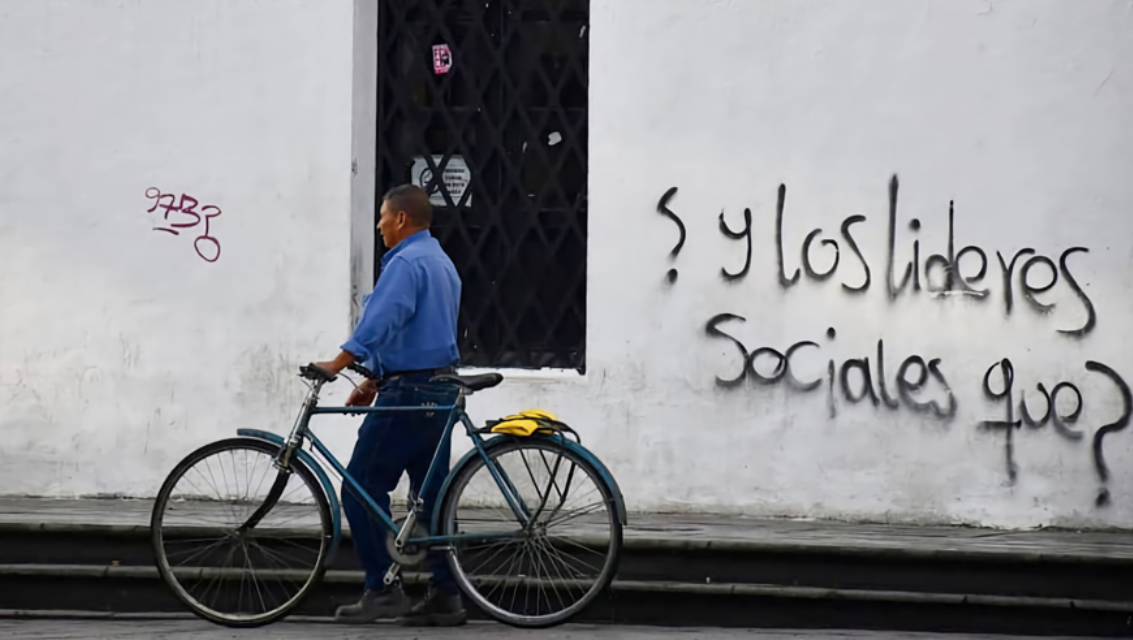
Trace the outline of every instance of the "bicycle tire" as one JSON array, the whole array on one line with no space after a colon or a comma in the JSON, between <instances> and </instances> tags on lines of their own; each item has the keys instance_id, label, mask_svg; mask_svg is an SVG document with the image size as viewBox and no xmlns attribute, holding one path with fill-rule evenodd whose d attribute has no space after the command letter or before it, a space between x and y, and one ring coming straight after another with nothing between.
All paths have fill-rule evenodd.
<instances>
[{"instance_id":1,"label":"bicycle tire","mask_svg":"<svg viewBox=\"0 0 1133 640\"><path fill-rule=\"evenodd\" d=\"M580 455L549 439L536 437L530 438L501 439L490 445L486 453L494 459L517 450L532 449L551 452L565 457L586 472L600 492L607 514L610 530L610 538L607 557L600 574L592 586L579 601L564 610L546 616L525 616L506 611L490 602L471 582L458 557L459 549L454 545L445 551L447 563L460 589L478 608L491 618L510 626L522 628L546 628L563 624L588 608L611 584L617 572L623 543L623 527L618 515L613 489L603 481L597 468ZM441 505L441 534L450 536L456 533L456 511L460 503L462 493L476 472L485 467L483 456L473 456L457 470Z\"/></svg>"},{"instance_id":2,"label":"bicycle tire","mask_svg":"<svg viewBox=\"0 0 1133 640\"><path fill-rule=\"evenodd\" d=\"M183 458L168 475L156 498L151 516L151 547L159 574L181 603L197 616L215 624L235 628L259 627L281 620L301 604L323 577L329 560L328 555L333 537L333 527L329 503L321 484L309 467L296 457L291 458L290 467L308 487L316 502L320 527L318 558L311 573L297 594L282 605L261 615L246 617L232 617L206 607L191 596L175 575L166 553L162 526L171 493L183 475L197 463L216 454L236 450L249 450L274 456L280 449L279 445L252 438L229 438L204 445Z\"/></svg>"}]
</instances>

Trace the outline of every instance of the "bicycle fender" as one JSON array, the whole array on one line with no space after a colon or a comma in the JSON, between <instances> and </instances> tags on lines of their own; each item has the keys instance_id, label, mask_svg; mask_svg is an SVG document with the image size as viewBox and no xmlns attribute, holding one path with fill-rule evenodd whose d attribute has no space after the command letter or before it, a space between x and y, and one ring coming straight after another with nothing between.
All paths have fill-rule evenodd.
<instances>
[{"instance_id":1,"label":"bicycle fender","mask_svg":"<svg viewBox=\"0 0 1133 640\"><path fill-rule=\"evenodd\" d=\"M333 536L327 557L328 561L336 552L341 540L341 508L337 493L325 471L309 453L301 449L296 449L295 454L316 476L321 484L328 501L331 512ZM266 441L282 447L286 444L283 437L275 433L254 429L242 429L236 429L239 436Z\"/></svg>"},{"instance_id":2,"label":"bicycle fender","mask_svg":"<svg viewBox=\"0 0 1133 640\"><path fill-rule=\"evenodd\" d=\"M619 521L624 526L628 524L627 510L620 488L613 476L606 467L593 453L572 440L564 438L567 448L574 452L594 467L602 481L609 487ZM480 454L479 449L473 448L456 463L446 478L438 494L431 523L431 531L435 533L440 530L440 507L450 489L451 483L461 470ZM489 453L495 448L516 439L513 435L501 435L489 439L483 443L484 452ZM528 437L553 440L563 437L534 435Z\"/></svg>"},{"instance_id":3,"label":"bicycle fender","mask_svg":"<svg viewBox=\"0 0 1133 640\"><path fill-rule=\"evenodd\" d=\"M610 489L620 523L625 527L628 523L627 511L623 495L615 478L601 460L590 451L575 441L561 436L550 436L546 439L562 438L566 443L566 448L571 450L594 466L602 479Z\"/></svg>"}]
</instances>

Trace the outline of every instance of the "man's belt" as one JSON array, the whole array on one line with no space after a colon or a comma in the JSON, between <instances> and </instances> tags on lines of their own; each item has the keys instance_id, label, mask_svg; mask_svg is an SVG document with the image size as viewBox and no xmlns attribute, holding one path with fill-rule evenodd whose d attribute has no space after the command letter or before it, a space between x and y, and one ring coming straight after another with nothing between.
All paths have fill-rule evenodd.
<instances>
[{"instance_id":1,"label":"man's belt","mask_svg":"<svg viewBox=\"0 0 1133 640\"><path fill-rule=\"evenodd\" d=\"M456 369L452 365L438 368L413 370L405 370L387 373L382 376L382 383L397 377L412 375L442 375L455 373Z\"/></svg>"}]
</instances>

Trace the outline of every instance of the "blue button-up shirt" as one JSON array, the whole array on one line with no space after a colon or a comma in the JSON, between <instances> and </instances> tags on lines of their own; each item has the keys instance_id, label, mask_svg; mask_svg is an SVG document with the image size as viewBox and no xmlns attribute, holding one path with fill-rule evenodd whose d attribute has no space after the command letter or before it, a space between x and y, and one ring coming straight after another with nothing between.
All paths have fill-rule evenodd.
<instances>
[{"instance_id":1,"label":"blue button-up shirt","mask_svg":"<svg viewBox=\"0 0 1133 640\"><path fill-rule=\"evenodd\" d=\"M365 301L365 310L351 338L341 348L354 355L357 361L378 373L387 374L406 371L438 368L458 364L457 325L461 292L461 281L452 262L428 230L421 230L404 239L382 257L382 270L373 292Z\"/></svg>"}]
</instances>

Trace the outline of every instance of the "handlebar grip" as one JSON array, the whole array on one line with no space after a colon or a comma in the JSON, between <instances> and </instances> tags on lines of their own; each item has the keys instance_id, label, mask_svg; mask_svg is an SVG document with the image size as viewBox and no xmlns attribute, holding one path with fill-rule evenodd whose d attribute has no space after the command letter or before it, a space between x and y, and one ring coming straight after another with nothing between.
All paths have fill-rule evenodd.
<instances>
[{"instance_id":1,"label":"handlebar grip","mask_svg":"<svg viewBox=\"0 0 1133 640\"><path fill-rule=\"evenodd\" d=\"M355 362L346 366L348 368L358 373L364 377L371 380L377 380L379 376L364 366Z\"/></svg>"},{"instance_id":2,"label":"handlebar grip","mask_svg":"<svg viewBox=\"0 0 1133 640\"><path fill-rule=\"evenodd\" d=\"M302 377L318 382L319 381L326 383L333 382L338 376L331 376L325 371L312 363L301 367L300 372Z\"/></svg>"}]
</instances>

